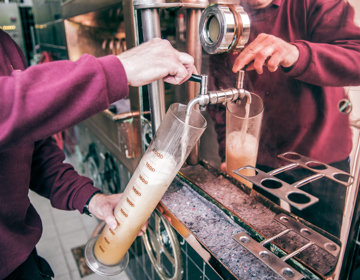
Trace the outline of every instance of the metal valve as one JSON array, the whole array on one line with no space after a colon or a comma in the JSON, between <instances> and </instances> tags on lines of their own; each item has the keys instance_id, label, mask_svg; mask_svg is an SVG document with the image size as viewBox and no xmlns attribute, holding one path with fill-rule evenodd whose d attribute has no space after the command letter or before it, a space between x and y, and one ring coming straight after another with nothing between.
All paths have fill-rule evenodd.
<instances>
[{"instance_id":1,"label":"metal valve","mask_svg":"<svg viewBox=\"0 0 360 280\"><path fill-rule=\"evenodd\" d=\"M193 107L198 103L200 111L206 111L206 105L210 104L214 104L225 103L229 101L233 101L234 102L240 99L240 100L247 96L249 102L251 103L251 93L243 89L244 70L239 70L236 84L236 88L224 89L213 91L208 91L208 75L195 75L193 74L189 80L190 81L196 82L200 83L200 94L189 102L187 108L187 114L191 114L190 113Z\"/></svg>"}]
</instances>

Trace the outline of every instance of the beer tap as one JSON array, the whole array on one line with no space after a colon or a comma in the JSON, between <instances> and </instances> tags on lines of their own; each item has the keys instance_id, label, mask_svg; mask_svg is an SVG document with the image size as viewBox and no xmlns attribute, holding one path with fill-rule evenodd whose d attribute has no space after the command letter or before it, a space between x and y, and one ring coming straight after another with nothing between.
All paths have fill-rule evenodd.
<instances>
[{"instance_id":1,"label":"beer tap","mask_svg":"<svg viewBox=\"0 0 360 280\"><path fill-rule=\"evenodd\" d=\"M251 102L251 95L249 91L243 89L244 70L239 70L238 74L235 88L224 89L220 89L215 91L208 91L208 75L197 75L193 74L189 80L190 81L196 82L200 83L200 91L199 95L190 101L187 106L187 114L190 114L193 107L198 103L200 111L206 111L206 105L210 104L214 104L225 103L229 101L235 102L243 99L246 95L248 102L252 103Z\"/></svg>"}]
</instances>

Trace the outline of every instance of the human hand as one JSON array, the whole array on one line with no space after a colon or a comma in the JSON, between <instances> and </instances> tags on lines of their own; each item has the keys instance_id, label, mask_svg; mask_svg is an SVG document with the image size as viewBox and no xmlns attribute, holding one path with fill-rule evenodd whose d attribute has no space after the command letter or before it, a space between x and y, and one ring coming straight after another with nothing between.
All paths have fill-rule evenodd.
<instances>
[{"instance_id":1,"label":"human hand","mask_svg":"<svg viewBox=\"0 0 360 280\"><path fill-rule=\"evenodd\" d=\"M123 65L128 79L128 84L132 86L140 86L148 84L156 80L163 78L166 82L174 84L180 84L189 79L191 75L197 73L194 64L194 58L188 54L178 51L172 47L169 41L158 38L155 38L147 42L126 51L117 56Z\"/></svg>"},{"instance_id":2,"label":"human hand","mask_svg":"<svg viewBox=\"0 0 360 280\"><path fill-rule=\"evenodd\" d=\"M110 195L107 195L99 193L94 196L91 199L89 203L89 212L94 215L99 219L105 221L108 226L112 229L114 229L117 227L117 223L115 218L113 214L113 212L122 195L122 193Z\"/></svg>"},{"instance_id":3,"label":"human hand","mask_svg":"<svg viewBox=\"0 0 360 280\"><path fill-rule=\"evenodd\" d=\"M89 211L99 219L104 220L111 229L115 229L117 227L117 223L115 218L113 212L116 206L120 200L122 193L110 195L105 195L99 193L92 198L89 203ZM155 208L157 208L170 223L172 218L164 214L163 208L159 205ZM148 224L148 220L142 227L137 236L141 236L146 230Z\"/></svg>"},{"instance_id":4,"label":"human hand","mask_svg":"<svg viewBox=\"0 0 360 280\"><path fill-rule=\"evenodd\" d=\"M297 61L299 57L299 51L296 46L286 42L283 40L272 35L262 33L257 36L258 37L245 48L236 59L233 66L233 72L237 72L242 69L247 65L246 70L253 70L255 69L258 74L263 74L263 65L267 66L270 72L275 72L280 65L286 68L294 65Z\"/></svg>"}]
</instances>

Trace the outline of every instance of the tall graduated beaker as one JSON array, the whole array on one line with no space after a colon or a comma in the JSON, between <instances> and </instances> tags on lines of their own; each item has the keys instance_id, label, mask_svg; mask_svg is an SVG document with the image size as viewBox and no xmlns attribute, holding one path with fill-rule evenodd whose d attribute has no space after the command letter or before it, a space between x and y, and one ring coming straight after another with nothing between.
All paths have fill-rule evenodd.
<instances>
[{"instance_id":1,"label":"tall graduated beaker","mask_svg":"<svg viewBox=\"0 0 360 280\"><path fill-rule=\"evenodd\" d=\"M114 275L121 272L127 266L126 255L128 250L138 234L142 226L144 225L159 202L196 143L206 128L206 120L198 111L192 110L191 115L186 119L186 106L181 104L172 104L166 114L163 120L147 150L143 156L114 211L114 215L118 224L117 228L113 230L106 226L100 236L89 240L85 250L85 259L90 268L95 272L101 275Z\"/></svg>"}]
</instances>

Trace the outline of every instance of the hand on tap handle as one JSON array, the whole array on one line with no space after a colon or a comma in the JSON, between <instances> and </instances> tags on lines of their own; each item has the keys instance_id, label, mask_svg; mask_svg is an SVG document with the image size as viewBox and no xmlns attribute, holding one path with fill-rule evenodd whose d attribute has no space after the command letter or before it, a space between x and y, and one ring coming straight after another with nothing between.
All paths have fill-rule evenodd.
<instances>
[{"instance_id":1,"label":"hand on tap handle","mask_svg":"<svg viewBox=\"0 0 360 280\"><path fill-rule=\"evenodd\" d=\"M201 75L192 74L188 81L196 82L200 83L202 82L202 78Z\"/></svg>"},{"instance_id":2,"label":"hand on tap handle","mask_svg":"<svg viewBox=\"0 0 360 280\"><path fill-rule=\"evenodd\" d=\"M243 83L244 79L245 69L243 70L239 70L237 74L236 84L236 88L239 89L243 89Z\"/></svg>"},{"instance_id":3,"label":"hand on tap handle","mask_svg":"<svg viewBox=\"0 0 360 280\"><path fill-rule=\"evenodd\" d=\"M197 73L194 65L194 61L193 57L186 53L180 52L172 47L169 41L158 38L155 38L147 42L126 51L117 56L122 63L128 79L128 84L132 86L140 86L145 85L162 78L167 82L173 84L180 84L188 80L193 73Z\"/></svg>"},{"instance_id":4,"label":"hand on tap handle","mask_svg":"<svg viewBox=\"0 0 360 280\"><path fill-rule=\"evenodd\" d=\"M279 66L286 68L293 66L297 61L299 57L299 52L298 48L294 45L272 35L262 33L258 35L256 39L249 44L239 55L236 59L232 68L233 72L237 72L246 66L248 68L245 70L256 70L258 74L263 74L263 66L266 66L270 72L275 72Z\"/></svg>"}]
</instances>

